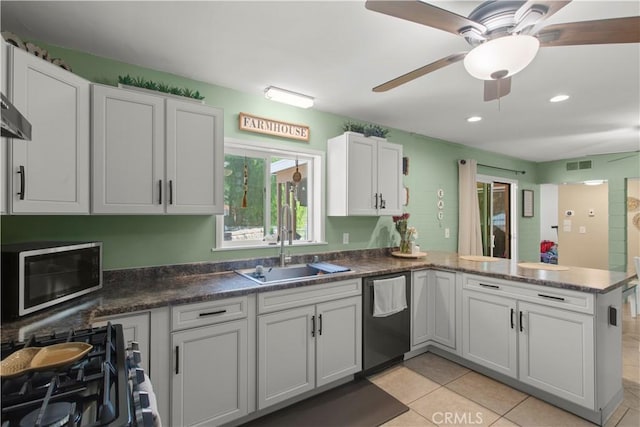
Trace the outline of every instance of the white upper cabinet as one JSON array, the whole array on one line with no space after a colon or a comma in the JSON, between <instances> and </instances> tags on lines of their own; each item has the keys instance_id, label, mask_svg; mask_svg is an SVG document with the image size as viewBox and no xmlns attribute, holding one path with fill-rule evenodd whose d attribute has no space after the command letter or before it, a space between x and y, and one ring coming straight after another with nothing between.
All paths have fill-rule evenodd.
<instances>
[{"instance_id":1,"label":"white upper cabinet","mask_svg":"<svg viewBox=\"0 0 640 427\"><path fill-rule=\"evenodd\" d=\"M9 169L10 183L10 212L16 214L26 213L45 214L85 214L89 212L89 81L22 50L11 47L9 52L11 67L9 86L12 102L32 125L32 141L11 140L10 148Z\"/></svg>"},{"instance_id":2,"label":"white upper cabinet","mask_svg":"<svg viewBox=\"0 0 640 427\"><path fill-rule=\"evenodd\" d=\"M92 85L93 124L92 131L93 156L92 169L93 178L92 201L92 213L164 213L164 207L162 190L164 177L164 98L100 85Z\"/></svg>"},{"instance_id":3,"label":"white upper cabinet","mask_svg":"<svg viewBox=\"0 0 640 427\"><path fill-rule=\"evenodd\" d=\"M222 193L223 187L223 110L192 102L169 99L140 92L93 84L93 199L92 213L132 214L217 214L223 211Z\"/></svg>"},{"instance_id":4,"label":"white upper cabinet","mask_svg":"<svg viewBox=\"0 0 640 427\"><path fill-rule=\"evenodd\" d=\"M327 146L328 165L327 184L327 195L328 203L327 212L329 216L352 216L398 215L402 213L402 146L398 144L393 144L379 138L367 137L357 133L347 132L329 140Z\"/></svg>"},{"instance_id":5,"label":"white upper cabinet","mask_svg":"<svg viewBox=\"0 0 640 427\"><path fill-rule=\"evenodd\" d=\"M223 133L223 110L195 103L166 99L166 177L170 184L168 198L167 213L202 214L214 214L223 213L223 170L224 166Z\"/></svg>"},{"instance_id":6,"label":"white upper cabinet","mask_svg":"<svg viewBox=\"0 0 640 427\"><path fill-rule=\"evenodd\" d=\"M0 137L0 214L7 214L7 167L6 167L8 144L8 139L4 137ZM7 53L9 46L0 40L0 67L2 67L2 71L0 73L0 91L7 96L7 85L9 66L7 62Z\"/></svg>"}]
</instances>

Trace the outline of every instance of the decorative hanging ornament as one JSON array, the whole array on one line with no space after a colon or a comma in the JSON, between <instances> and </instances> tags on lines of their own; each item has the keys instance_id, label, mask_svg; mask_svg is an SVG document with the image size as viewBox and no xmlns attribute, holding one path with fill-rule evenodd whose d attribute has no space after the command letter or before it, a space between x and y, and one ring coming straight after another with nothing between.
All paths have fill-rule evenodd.
<instances>
[{"instance_id":1,"label":"decorative hanging ornament","mask_svg":"<svg viewBox=\"0 0 640 427\"><path fill-rule=\"evenodd\" d=\"M292 178L294 183L299 183L302 179L301 173L299 172L298 163L298 158L296 158L296 169L294 173Z\"/></svg>"},{"instance_id":2,"label":"decorative hanging ornament","mask_svg":"<svg viewBox=\"0 0 640 427\"><path fill-rule=\"evenodd\" d=\"M244 169L244 192L242 201L241 205L242 209L247 207L247 201L248 181L248 169L246 157L245 156Z\"/></svg>"}]
</instances>

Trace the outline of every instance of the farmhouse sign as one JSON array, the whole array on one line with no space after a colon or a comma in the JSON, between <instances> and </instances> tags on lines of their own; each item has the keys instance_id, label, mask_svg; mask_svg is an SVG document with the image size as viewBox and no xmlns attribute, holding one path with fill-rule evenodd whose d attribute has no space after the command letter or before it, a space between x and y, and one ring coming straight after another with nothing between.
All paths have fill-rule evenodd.
<instances>
[{"instance_id":1,"label":"farmhouse sign","mask_svg":"<svg viewBox=\"0 0 640 427\"><path fill-rule=\"evenodd\" d=\"M239 115L239 128L242 130L258 133L273 135L286 138L304 141L309 141L310 130L308 126L284 122L251 115L246 113L241 112Z\"/></svg>"}]
</instances>

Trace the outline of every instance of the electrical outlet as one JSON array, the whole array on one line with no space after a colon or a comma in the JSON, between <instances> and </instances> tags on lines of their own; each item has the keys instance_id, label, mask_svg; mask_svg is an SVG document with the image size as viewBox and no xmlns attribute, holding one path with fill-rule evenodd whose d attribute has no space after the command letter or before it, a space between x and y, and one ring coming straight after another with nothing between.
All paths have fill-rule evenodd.
<instances>
[{"instance_id":1,"label":"electrical outlet","mask_svg":"<svg viewBox=\"0 0 640 427\"><path fill-rule=\"evenodd\" d=\"M343 233L343 244L349 244L349 233Z\"/></svg>"},{"instance_id":2,"label":"electrical outlet","mask_svg":"<svg viewBox=\"0 0 640 427\"><path fill-rule=\"evenodd\" d=\"M445 228L444 232L445 238L450 238L450 230L449 228Z\"/></svg>"},{"instance_id":3,"label":"electrical outlet","mask_svg":"<svg viewBox=\"0 0 640 427\"><path fill-rule=\"evenodd\" d=\"M579 233L582 234L586 234L586 227L584 226L580 226L579 229Z\"/></svg>"}]
</instances>

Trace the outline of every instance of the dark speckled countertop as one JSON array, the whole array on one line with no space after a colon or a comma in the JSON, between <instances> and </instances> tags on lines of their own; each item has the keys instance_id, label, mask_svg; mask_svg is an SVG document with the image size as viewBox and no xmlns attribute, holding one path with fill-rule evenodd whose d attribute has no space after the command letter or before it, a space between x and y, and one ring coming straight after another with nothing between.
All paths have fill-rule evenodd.
<instances>
[{"instance_id":1,"label":"dark speckled countertop","mask_svg":"<svg viewBox=\"0 0 640 427\"><path fill-rule=\"evenodd\" d=\"M402 271L432 268L483 275L491 277L598 294L607 292L623 285L633 277L621 272L572 267L564 271L537 270L519 267L517 261L503 260L492 262L480 262L461 260L456 253L431 252L424 258L412 259L391 257L385 249L378 250L343 252L321 254L322 260L349 267L353 272L330 274L303 281L273 285L260 285L229 270L262 264L266 266L273 265L275 259L247 260L229 263L198 263L185 265L106 272L103 289L86 296L59 305L16 321L2 323L1 334L2 341L23 339L33 334L41 335L71 329L88 328L96 318L175 305L204 301L322 283L354 277L365 277ZM310 254L294 259L294 263L311 262Z\"/></svg>"}]
</instances>

